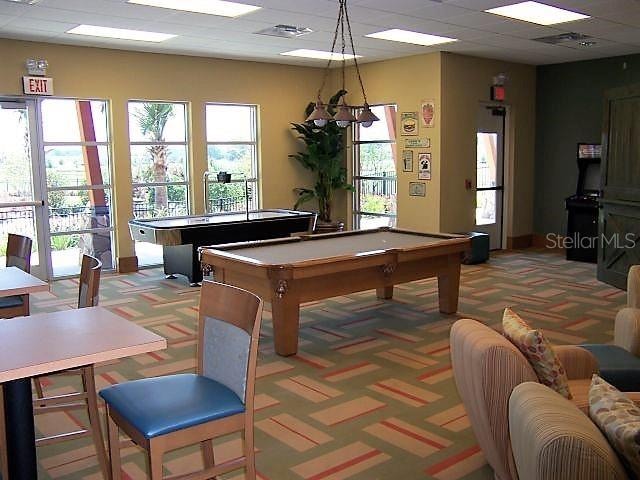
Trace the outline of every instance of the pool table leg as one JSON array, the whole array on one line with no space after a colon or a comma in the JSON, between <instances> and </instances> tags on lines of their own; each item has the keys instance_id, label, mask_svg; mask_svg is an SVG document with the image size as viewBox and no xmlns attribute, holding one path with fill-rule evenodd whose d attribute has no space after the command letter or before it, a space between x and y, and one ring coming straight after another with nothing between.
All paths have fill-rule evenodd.
<instances>
[{"instance_id":1,"label":"pool table leg","mask_svg":"<svg viewBox=\"0 0 640 480\"><path fill-rule=\"evenodd\" d=\"M376 288L376 294L378 299L384 299L388 300L393 298L394 285L391 286L387 286L381 287Z\"/></svg>"},{"instance_id":2,"label":"pool table leg","mask_svg":"<svg viewBox=\"0 0 640 480\"><path fill-rule=\"evenodd\" d=\"M460 269L461 271L460 261L450 261L446 268L438 274L439 307L440 313L451 314L457 313L459 293Z\"/></svg>"},{"instance_id":3,"label":"pool table leg","mask_svg":"<svg viewBox=\"0 0 640 480\"><path fill-rule=\"evenodd\" d=\"M300 302L298 298L287 292L281 299L274 295L271 302L275 350L278 355L285 356L293 355L297 353L298 345L299 321Z\"/></svg>"}]
</instances>

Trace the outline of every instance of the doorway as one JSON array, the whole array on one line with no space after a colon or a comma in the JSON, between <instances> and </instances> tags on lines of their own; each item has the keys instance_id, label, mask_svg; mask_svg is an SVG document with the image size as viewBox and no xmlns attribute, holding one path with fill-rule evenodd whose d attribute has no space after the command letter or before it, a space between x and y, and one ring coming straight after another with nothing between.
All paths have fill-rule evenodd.
<instances>
[{"instance_id":1,"label":"doorway","mask_svg":"<svg viewBox=\"0 0 640 480\"><path fill-rule=\"evenodd\" d=\"M504 180L505 126L506 110L504 106L490 105L479 105L477 120L476 196L475 231L487 233L490 239L490 250L503 249L504 219Z\"/></svg>"},{"instance_id":2,"label":"doorway","mask_svg":"<svg viewBox=\"0 0 640 480\"><path fill-rule=\"evenodd\" d=\"M113 269L113 229L111 224L110 147L107 101L58 98L43 98L0 98L0 250L5 245L8 233L19 233L33 238L32 273L45 280L58 277L73 276L79 273L82 254L87 253L100 259L105 270Z\"/></svg>"}]
</instances>

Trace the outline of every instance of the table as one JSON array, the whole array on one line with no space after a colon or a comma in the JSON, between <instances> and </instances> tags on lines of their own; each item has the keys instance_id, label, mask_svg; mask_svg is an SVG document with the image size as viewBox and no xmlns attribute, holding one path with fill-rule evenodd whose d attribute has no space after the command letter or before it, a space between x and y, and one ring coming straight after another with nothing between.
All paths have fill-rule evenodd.
<instances>
[{"instance_id":1,"label":"table","mask_svg":"<svg viewBox=\"0 0 640 480\"><path fill-rule=\"evenodd\" d=\"M299 303L316 300L375 288L379 298L392 299L393 285L429 277L438 276L439 302L440 311L448 314L457 312L461 256L470 246L470 241L465 235L427 234L397 229L381 228L377 229L318 235L309 235L284 239L241 243L201 249L202 266L208 266L213 270L216 280L250 290L271 303L274 333L275 349L278 354L285 356L297 353L299 321Z\"/></svg>"},{"instance_id":2,"label":"table","mask_svg":"<svg viewBox=\"0 0 640 480\"><path fill-rule=\"evenodd\" d=\"M271 239L281 237L287 237L294 233L304 232L312 233L315 223L316 213L279 209L249 211L248 218L246 213L227 213L192 216L171 217L159 219L138 219L129 221L130 234L135 241L148 242L163 246L164 273L172 279L174 274L181 274L187 276L191 284L195 284L203 280L198 255L198 248L205 245L218 244L251 240Z\"/></svg>"},{"instance_id":3,"label":"table","mask_svg":"<svg viewBox=\"0 0 640 480\"><path fill-rule=\"evenodd\" d=\"M158 350L166 348L166 339L98 306L15 318L0 321L0 337L3 345L0 351L0 381L3 385L9 467L9 477L13 480L37 478L37 470L31 386L31 377L39 375Z\"/></svg>"},{"instance_id":4,"label":"table","mask_svg":"<svg viewBox=\"0 0 640 480\"><path fill-rule=\"evenodd\" d=\"M0 297L18 295L22 295L42 291L48 291L49 287L48 283L43 281L32 275L14 266L0 269Z\"/></svg>"}]
</instances>

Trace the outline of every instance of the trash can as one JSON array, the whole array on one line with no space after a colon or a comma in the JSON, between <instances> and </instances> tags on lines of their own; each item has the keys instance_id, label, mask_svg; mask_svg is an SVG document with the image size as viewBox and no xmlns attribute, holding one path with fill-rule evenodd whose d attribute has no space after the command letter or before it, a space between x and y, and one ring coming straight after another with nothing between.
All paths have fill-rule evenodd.
<instances>
[{"instance_id":1,"label":"trash can","mask_svg":"<svg viewBox=\"0 0 640 480\"><path fill-rule=\"evenodd\" d=\"M463 264L473 264L484 263L489 259L490 243L490 239L489 234L482 232L469 232L464 234L470 238L471 242L470 250L464 253Z\"/></svg>"}]
</instances>

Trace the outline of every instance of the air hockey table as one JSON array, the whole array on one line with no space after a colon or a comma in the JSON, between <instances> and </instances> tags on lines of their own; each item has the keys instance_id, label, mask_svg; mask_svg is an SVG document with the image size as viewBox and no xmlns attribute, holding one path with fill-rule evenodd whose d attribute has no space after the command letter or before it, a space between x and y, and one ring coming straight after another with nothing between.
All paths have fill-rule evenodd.
<instances>
[{"instance_id":1,"label":"air hockey table","mask_svg":"<svg viewBox=\"0 0 640 480\"><path fill-rule=\"evenodd\" d=\"M168 217L155 219L136 219L128 221L132 240L162 245L163 253L164 272L170 279L176 274L186 275L192 285L202 281L202 272L198 255L198 248L207 245L288 237L294 233L311 233L314 229L316 217L315 213L282 209L266 209L247 212Z\"/></svg>"}]
</instances>

